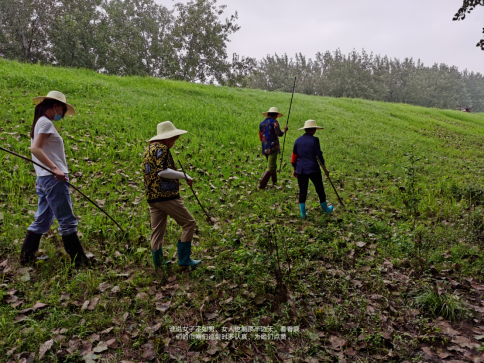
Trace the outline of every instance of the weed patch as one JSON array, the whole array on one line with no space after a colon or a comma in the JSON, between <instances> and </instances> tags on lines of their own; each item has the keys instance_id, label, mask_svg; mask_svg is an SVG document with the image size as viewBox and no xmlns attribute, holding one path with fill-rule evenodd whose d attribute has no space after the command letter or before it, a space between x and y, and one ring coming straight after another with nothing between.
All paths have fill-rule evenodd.
<instances>
[{"instance_id":1,"label":"weed patch","mask_svg":"<svg viewBox=\"0 0 484 363\"><path fill-rule=\"evenodd\" d=\"M414 298L414 302L416 307L421 310L424 314L434 318L436 318L440 316L446 319L453 321L464 319L468 315L464 306L459 297L454 294L439 291L438 288L427 287Z\"/></svg>"}]
</instances>

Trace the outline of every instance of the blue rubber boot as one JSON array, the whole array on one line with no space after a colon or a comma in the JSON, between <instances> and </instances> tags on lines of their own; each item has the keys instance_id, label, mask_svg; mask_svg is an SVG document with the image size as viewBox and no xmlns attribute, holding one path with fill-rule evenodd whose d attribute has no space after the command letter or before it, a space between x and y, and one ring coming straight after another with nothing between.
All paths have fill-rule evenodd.
<instances>
[{"instance_id":1,"label":"blue rubber boot","mask_svg":"<svg viewBox=\"0 0 484 363\"><path fill-rule=\"evenodd\" d=\"M300 216L301 218L305 218L307 216L306 211L305 203L301 203L299 204L300 212Z\"/></svg>"},{"instance_id":2,"label":"blue rubber boot","mask_svg":"<svg viewBox=\"0 0 484 363\"><path fill-rule=\"evenodd\" d=\"M159 250L155 251L152 250L152 256L155 269L156 269L162 266L163 265L167 265L171 263L170 261L165 262L164 260L163 251L161 247Z\"/></svg>"},{"instance_id":3,"label":"blue rubber boot","mask_svg":"<svg viewBox=\"0 0 484 363\"><path fill-rule=\"evenodd\" d=\"M191 252L191 246L192 242L191 241L187 242L184 242L178 241L177 246L178 256L179 260L178 261L178 265L181 267L194 266L199 264L203 261L199 260L193 260L190 258Z\"/></svg>"},{"instance_id":4,"label":"blue rubber boot","mask_svg":"<svg viewBox=\"0 0 484 363\"><path fill-rule=\"evenodd\" d=\"M325 203L320 203L320 205L322 209L325 214L329 214L332 213L333 209L333 206L329 206L327 205L327 201L323 202Z\"/></svg>"}]
</instances>

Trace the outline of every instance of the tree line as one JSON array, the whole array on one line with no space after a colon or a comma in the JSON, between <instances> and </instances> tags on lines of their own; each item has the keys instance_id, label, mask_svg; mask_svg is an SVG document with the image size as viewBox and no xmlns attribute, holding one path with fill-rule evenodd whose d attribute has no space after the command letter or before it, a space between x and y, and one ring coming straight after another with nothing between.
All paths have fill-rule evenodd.
<instances>
[{"instance_id":1,"label":"tree line","mask_svg":"<svg viewBox=\"0 0 484 363\"><path fill-rule=\"evenodd\" d=\"M237 12L224 19L225 6L217 4L217 0L192 0L186 4L176 3L171 10L150 0L0 0L0 57L24 62L50 64L68 67L85 68L108 74L149 76L196 82L262 89L272 91L291 92L294 75L298 78L296 92L324 96L358 98L405 103L429 107L445 108L468 107L477 112L484 112L484 75L441 64L435 64L429 67L411 58L398 59L356 51L344 54L340 51L317 53L313 60L299 53L293 59L285 55L268 55L260 60L235 54L229 59L226 50L230 35L238 31Z\"/></svg>"},{"instance_id":2,"label":"tree line","mask_svg":"<svg viewBox=\"0 0 484 363\"><path fill-rule=\"evenodd\" d=\"M359 98L391 102L405 103L427 107L446 108L469 107L476 112L484 112L484 78L482 74L468 71L459 71L457 67L444 64L435 64L429 67L424 65L421 61L408 58L401 60L370 54L364 50L360 53L354 50L348 54L343 54L339 49L333 52L317 53L314 59L308 58L301 54L296 54L294 59L284 55L268 55L258 62L249 82L249 87L273 91L292 92L293 76L297 76L296 92L305 94L338 97Z\"/></svg>"},{"instance_id":3,"label":"tree line","mask_svg":"<svg viewBox=\"0 0 484 363\"><path fill-rule=\"evenodd\" d=\"M163 77L193 82L212 83L234 86L244 86L249 72L256 63L252 58L244 58L234 54L230 61L227 56L226 47L229 35L239 30L236 13L222 20L225 6L218 6L215 0L194 0L186 4L178 3L171 10L150 0L0 0L0 56L24 62L53 64L66 67L86 68L109 74Z\"/></svg>"}]
</instances>

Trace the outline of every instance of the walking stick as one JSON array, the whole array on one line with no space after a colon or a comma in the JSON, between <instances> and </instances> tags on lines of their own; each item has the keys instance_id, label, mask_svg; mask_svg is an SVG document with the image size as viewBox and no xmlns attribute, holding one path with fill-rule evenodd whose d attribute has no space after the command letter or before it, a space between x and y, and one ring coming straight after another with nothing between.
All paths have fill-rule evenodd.
<instances>
[{"instance_id":1,"label":"walking stick","mask_svg":"<svg viewBox=\"0 0 484 363\"><path fill-rule=\"evenodd\" d=\"M189 185L192 191L192 192L196 199L199 205L205 214L209 223L214 224L214 222L213 218L209 215L200 202L192 186L190 185ZM186 174L183 166L179 159L178 160L186 180L188 181L188 178Z\"/></svg>"},{"instance_id":2,"label":"walking stick","mask_svg":"<svg viewBox=\"0 0 484 363\"><path fill-rule=\"evenodd\" d=\"M67 181L64 182L74 189L79 193L85 198L102 212L113 221L122 232L125 233L125 232L121 226L106 212L99 206L94 202L87 196L76 187ZM28 158L9 150L2 147L0 147L0 150L4 151L18 157L36 165L54 175L55 175L55 173L51 171L51 170L36 162Z\"/></svg>"},{"instance_id":3,"label":"walking stick","mask_svg":"<svg viewBox=\"0 0 484 363\"><path fill-rule=\"evenodd\" d=\"M339 195L331 179L327 173L326 175L327 177L330 182L331 186L332 184L333 190L334 190L339 201L342 206L345 207L345 206L342 199ZM316 159L317 158L319 164L323 169L323 164L319 157L317 155Z\"/></svg>"},{"instance_id":4,"label":"walking stick","mask_svg":"<svg viewBox=\"0 0 484 363\"><path fill-rule=\"evenodd\" d=\"M294 77L294 83L292 93L289 110L286 125L287 128L289 120L291 110L294 93L295 89L296 81L296 77ZM281 156L280 167L279 172L281 172L282 168L283 157L285 145L286 135L286 133L284 133L284 137L283 148Z\"/></svg>"}]
</instances>

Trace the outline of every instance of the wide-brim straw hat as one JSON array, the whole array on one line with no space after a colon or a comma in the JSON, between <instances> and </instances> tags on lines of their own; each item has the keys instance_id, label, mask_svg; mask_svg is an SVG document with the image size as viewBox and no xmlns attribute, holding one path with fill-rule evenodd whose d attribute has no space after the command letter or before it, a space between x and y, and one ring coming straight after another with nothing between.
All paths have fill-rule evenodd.
<instances>
[{"instance_id":1,"label":"wide-brim straw hat","mask_svg":"<svg viewBox=\"0 0 484 363\"><path fill-rule=\"evenodd\" d=\"M171 121L164 121L166 122L162 122L157 125L157 135L151 138L150 141L163 140L168 139L172 137L181 135L187 133L187 131L179 129L176 128Z\"/></svg>"},{"instance_id":2,"label":"wide-brim straw hat","mask_svg":"<svg viewBox=\"0 0 484 363\"><path fill-rule=\"evenodd\" d=\"M75 111L74 107L66 102L66 98L64 94L60 92L56 91L51 91L46 95L48 96L42 96L33 98L33 101L35 105L37 105L44 101L45 99L49 99L56 100L66 105L67 109L65 116L66 115L74 115Z\"/></svg>"},{"instance_id":3,"label":"wide-brim straw hat","mask_svg":"<svg viewBox=\"0 0 484 363\"><path fill-rule=\"evenodd\" d=\"M308 120L306 121L305 122L304 127L297 129L300 130L311 128L318 129L323 129L323 127L317 126L317 124L315 120Z\"/></svg>"},{"instance_id":4,"label":"wide-brim straw hat","mask_svg":"<svg viewBox=\"0 0 484 363\"><path fill-rule=\"evenodd\" d=\"M266 117L268 117L268 114L271 113L278 113L277 118L281 117L284 115L281 113L279 113L278 109L275 107L271 107L268 112L263 112L263 115Z\"/></svg>"}]
</instances>

